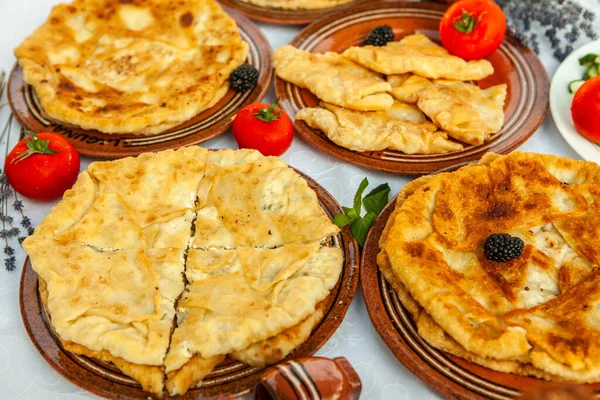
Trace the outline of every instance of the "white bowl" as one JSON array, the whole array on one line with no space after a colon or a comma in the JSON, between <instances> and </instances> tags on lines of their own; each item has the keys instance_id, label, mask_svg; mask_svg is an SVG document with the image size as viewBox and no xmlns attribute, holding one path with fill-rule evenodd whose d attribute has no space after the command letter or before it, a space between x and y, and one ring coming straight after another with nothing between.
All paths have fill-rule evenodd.
<instances>
[{"instance_id":1,"label":"white bowl","mask_svg":"<svg viewBox=\"0 0 600 400\"><path fill-rule=\"evenodd\" d=\"M573 97L573 94L569 93L568 86L571 81L580 79L585 71L585 67L579 65L578 59L589 53L600 54L600 40L598 40L587 44L576 50L567 57L560 65L552 78L550 90L550 110L558 130L567 142L573 149L577 153L585 160L592 161L600 163L600 146L590 141L577 132L571 117L571 113L570 109Z\"/></svg>"}]
</instances>

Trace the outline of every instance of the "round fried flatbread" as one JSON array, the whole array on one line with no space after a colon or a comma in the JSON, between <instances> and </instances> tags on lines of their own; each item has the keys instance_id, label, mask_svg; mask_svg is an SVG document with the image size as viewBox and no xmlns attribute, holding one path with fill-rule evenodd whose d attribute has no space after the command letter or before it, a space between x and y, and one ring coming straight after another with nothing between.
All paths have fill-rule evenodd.
<instances>
[{"instance_id":1,"label":"round fried flatbread","mask_svg":"<svg viewBox=\"0 0 600 400\"><path fill-rule=\"evenodd\" d=\"M508 156L486 155L480 163L463 168L453 173L440 174L411 184L410 191L404 193L382 236L378 261L385 276L399 292L399 297L416 319L420 334L433 346L495 369L554 380L573 380L581 382L594 382L600 379L598 328L596 310L600 288L600 275L596 269L598 258L597 244L600 239L598 204L600 197L600 167L593 163L530 153L514 153ZM482 243L491 233L509 233L522 239L526 247L519 258L503 263L489 261L483 256Z\"/></svg>"},{"instance_id":2,"label":"round fried flatbread","mask_svg":"<svg viewBox=\"0 0 600 400\"><path fill-rule=\"evenodd\" d=\"M47 21L14 50L23 72L25 81L34 87L44 113L50 118L68 124L109 133L154 134L184 122L212 105L226 93L229 74L247 58L248 46L239 35L235 21L213 0L187 0L183 1L143 0L130 1L120 0L77 0L70 4L60 4L53 9Z\"/></svg>"}]
</instances>

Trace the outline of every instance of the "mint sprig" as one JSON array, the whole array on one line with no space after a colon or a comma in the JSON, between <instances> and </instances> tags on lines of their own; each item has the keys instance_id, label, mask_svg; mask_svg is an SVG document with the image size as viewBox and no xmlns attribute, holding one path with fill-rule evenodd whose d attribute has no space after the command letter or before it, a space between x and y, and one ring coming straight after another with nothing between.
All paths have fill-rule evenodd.
<instances>
[{"instance_id":1,"label":"mint sprig","mask_svg":"<svg viewBox=\"0 0 600 400\"><path fill-rule=\"evenodd\" d=\"M355 195L352 208L346 207L342 207L344 213L335 215L333 221L339 228L350 224L351 233L362 248L367 234L369 230L376 218L383 209L389 200L390 186L386 183L378 186L370 192L363 198L362 196L369 184L368 179L364 178L360 184ZM363 205L367 213L361 217Z\"/></svg>"}]
</instances>

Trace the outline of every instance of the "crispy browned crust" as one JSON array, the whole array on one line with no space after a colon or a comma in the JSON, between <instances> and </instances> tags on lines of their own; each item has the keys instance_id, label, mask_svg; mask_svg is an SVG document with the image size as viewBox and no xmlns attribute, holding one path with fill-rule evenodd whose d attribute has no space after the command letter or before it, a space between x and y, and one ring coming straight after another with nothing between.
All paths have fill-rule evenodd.
<instances>
[{"instance_id":1,"label":"crispy browned crust","mask_svg":"<svg viewBox=\"0 0 600 400\"><path fill-rule=\"evenodd\" d=\"M168 373L166 385L170 395L184 394L194 385L201 381L220 363L225 359L225 355L219 355L206 359L198 355L193 357L184 365L179 369Z\"/></svg>"},{"instance_id":2,"label":"crispy browned crust","mask_svg":"<svg viewBox=\"0 0 600 400\"><path fill-rule=\"evenodd\" d=\"M14 50L23 72L24 80L34 87L45 114L51 119L87 129L95 129L109 133L156 134L193 117L223 97L228 87L227 80L232 71L246 60L249 45L240 38L235 21L214 1L187 0L183 2L146 0L135 4L116 0L76 0L69 4L60 4L54 7L46 22L39 27ZM206 23L198 24L193 22L205 19ZM201 24L201 32L193 31Z\"/></svg>"},{"instance_id":3,"label":"crispy browned crust","mask_svg":"<svg viewBox=\"0 0 600 400\"><path fill-rule=\"evenodd\" d=\"M413 181L400 193L396 208L388 222L380 241L381 252L378 256L378 263L382 272L416 322L420 335L434 347L498 371L527 375L554 381L597 382L600 378L600 335L594 322L594 310L600 301L600 272L595 270L598 240L600 236L597 200L600 195L600 167L594 163L564 159L556 156L525 153L514 153L508 156L488 154L478 163L463 168L456 173L446 174L436 183L436 176ZM469 192L464 197L466 203L475 203L481 211L481 191L473 190L481 176L486 173L491 182L503 183L502 175L510 177L503 182L511 183L512 175L524 178L532 193L551 191L547 198L535 197L540 202L527 210L531 215L523 216L517 207L523 208L528 196L523 196L507 204L515 206L515 212L496 214L501 229L526 228L552 222L568 244L580 254L568 257L554 278L559 290L558 296L533 308L510 310L494 324L502 333L518 326L526 331L527 350L503 359L501 355L485 352L479 344L489 344L490 338L484 338L494 330L487 330L478 338L476 333L470 337L466 347L460 330L452 329L440 315L439 304L433 304L406 274L399 273L389 258L390 249L396 258L398 254L391 245L399 231L393 231L395 225L407 222L406 213L418 224L428 216L417 211L419 202L430 201L430 215L434 215L440 202L443 186L455 185ZM439 241L421 241L417 239L404 245L410 258L403 257L403 265L411 265L410 272L421 279L425 276L429 285L443 282L461 286L469 291L469 286L460 281L464 278L445 268L439 269L439 264L445 264L445 255L439 252ZM517 296L510 286L517 286L526 279L524 269L530 261L539 268L548 268L552 260L534 246L527 245L520 259L501 264L489 262L477 254L478 263L507 299ZM450 247L454 244L465 247L464 241L474 232L482 237L488 234L485 219L475 220L472 230L464 229L468 234L447 233L450 228L443 233L456 239L441 242ZM475 321L485 315L468 308L474 306L463 291L450 287L464 311ZM453 214L464 205L448 202L453 205L448 208ZM433 200L424 195L428 190L437 190ZM462 219L469 219L472 214L463 211L460 215ZM453 303L444 308L447 314L452 314ZM460 316L452 315L449 319L460 324ZM415 264L425 264L429 269L414 268ZM429 232L439 231L435 221ZM479 339L484 339L484 343L468 346ZM468 209L474 205L468 204L463 207ZM430 279L432 275L443 280Z\"/></svg>"}]
</instances>

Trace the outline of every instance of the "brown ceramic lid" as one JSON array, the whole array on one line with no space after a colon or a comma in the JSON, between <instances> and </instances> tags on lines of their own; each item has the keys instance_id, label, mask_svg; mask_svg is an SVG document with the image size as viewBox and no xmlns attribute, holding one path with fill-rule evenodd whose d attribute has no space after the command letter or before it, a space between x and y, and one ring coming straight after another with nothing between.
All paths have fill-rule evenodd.
<instances>
[{"instance_id":1,"label":"brown ceramic lid","mask_svg":"<svg viewBox=\"0 0 600 400\"><path fill-rule=\"evenodd\" d=\"M95 359L69 353L62 348L59 340L51 325L49 317L40 299L37 275L32 268L28 257L23 268L19 295L21 314L26 329L32 341L46 361L60 374L73 383L97 395L112 399L148 399L149 393L142 390L140 385L110 364ZM343 251L344 263L340 278L328 297L323 301L325 313L323 319L314 329L309 339L288 356L286 360L310 356L325 344L342 322L358 286L359 274L358 266L359 260L358 246L347 226L326 245L339 248ZM203 397L235 398L252 391L264 371L227 358L224 362L205 378L200 387L192 389L178 399L195 399ZM309 177L297 171L317 194L321 207L330 218L342 211L340 206L326 190ZM165 394L162 398L170 398Z\"/></svg>"},{"instance_id":2,"label":"brown ceramic lid","mask_svg":"<svg viewBox=\"0 0 600 400\"><path fill-rule=\"evenodd\" d=\"M247 63L254 65L259 72L259 81L253 90L238 94L231 88L218 103L189 120L165 132L154 135L112 135L93 130L87 130L76 127L68 127L51 121L44 117L32 87L24 83L21 67L16 63L9 77L7 91L9 103L14 115L23 127L34 132L50 131L61 134L73 144L81 155L99 158L111 159L138 155L145 152L152 152L202 143L225 132L231 127L232 121L238 111L246 105L260 101L266 94L270 86L273 74L272 65L272 50L266 38L257 26L237 11L226 8L227 13L236 20L242 39L249 44L249 53Z\"/></svg>"},{"instance_id":3,"label":"brown ceramic lid","mask_svg":"<svg viewBox=\"0 0 600 400\"><path fill-rule=\"evenodd\" d=\"M429 173L465 161L478 159L485 153L489 151L505 154L519 146L535 132L543 120L548 109L549 76L536 54L512 37L507 37L499 49L488 58L496 70L493 75L479 82L483 88L503 83L507 83L508 91L505 106L505 123L502 131L489 142L479 146L467 146L462 151L437 155L407 155L398 151L354 152L336 145L320 131L311 128L300 120L294 123L295 129L302 138L314 146L344 161L367 168L389 172L415 175ZM291 44L298 48L318 53L329 51L340 52L351 46L360 45L375 26L386 24L393 28L397 39L415 32L420 32L439 42L438 23L448 5L428 2L394 2L384 3L371 1L338 13L330 14L308 26L295 37ZM301 108L318 106L319 100L308 91L275 77L275 94L280 98L283 109L293 118Z\"/></svg>"},{"instance_id":4,"label":"brown ceramic lid","mask_svg":"<svg viewBox=\"0 0 600 400\"><path fill-rule=\"evenodd\" d=\"M305 357L279 363L265 371L255 390L255 400L301 400L310 399L333 400L359 400L362 386L359 376L346 358L342 357L331 359L320 357Z\"/></svg>"}]
</instances>

